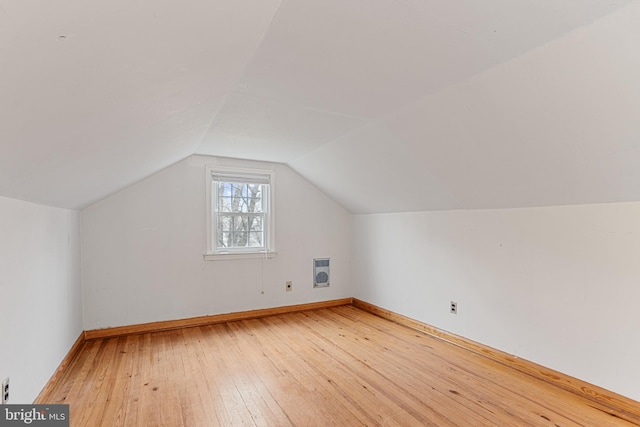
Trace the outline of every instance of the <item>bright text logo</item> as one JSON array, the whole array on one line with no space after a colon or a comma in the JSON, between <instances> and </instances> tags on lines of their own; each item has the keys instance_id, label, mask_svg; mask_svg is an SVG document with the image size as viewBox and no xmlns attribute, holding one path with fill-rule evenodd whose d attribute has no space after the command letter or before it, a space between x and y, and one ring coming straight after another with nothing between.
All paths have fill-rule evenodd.
<instances>
[{"instance_id":1,"label":"bright text logo","mask_svg":"<svg viewBox=\"0 0 640 427\"><path fill-rule=\"evenodd\" d=\"M0 414L0 427L19 426L31 425L41 427L69 427L69 405L3 405Z\"/></svg>"}]
</instances>

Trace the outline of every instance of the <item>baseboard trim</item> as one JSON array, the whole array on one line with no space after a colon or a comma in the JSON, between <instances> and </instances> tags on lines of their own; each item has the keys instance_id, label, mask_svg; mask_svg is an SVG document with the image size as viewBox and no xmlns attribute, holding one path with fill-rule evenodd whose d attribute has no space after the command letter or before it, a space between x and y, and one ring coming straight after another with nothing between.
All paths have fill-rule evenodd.
<instances>
[{"instance_id":1,"label":"baseboard trim","mask_svg":"<svg viewBox=\"0 0 640 427\"><path fill-rule=\"evenodd\" d=\"M85 341L85 332L83 331L76 340L67 354L42 390L33 402L35 404L45 404L50 403L48 400L50 394L68 367L81 350Z\"/></svg>"},{"instance_id":2,"label":"baseboard trim","mask_svg":"<svg viewBox=\"0 0 640 427\"><path fill-rule=\"evenodd\" d=\"M281 314L347 305L352 304L352 298L345 298L333 300L263 309L197 317L175 320L154 322L134 325L91 330L85 332L85 336L87 340L100 339L136 334L156 332L228 322L234 321L251 319Z\"/></svg>"},{"instance_id":3,"label":"baseboard trim","mask_svg":"<svg viewBox=\"0 0 640 427\"><path fill-rule=\"evenodd\" d=\"M422 332L470 351L482 355L499 363L587 399L593 403L593 407L621 419L640 425L640 403L626 397L562 373L476 342L454 334L441 330L424 323L364 301L354 298L352 304L356 307L380 317Z\"/></svg>"}]
</instances>

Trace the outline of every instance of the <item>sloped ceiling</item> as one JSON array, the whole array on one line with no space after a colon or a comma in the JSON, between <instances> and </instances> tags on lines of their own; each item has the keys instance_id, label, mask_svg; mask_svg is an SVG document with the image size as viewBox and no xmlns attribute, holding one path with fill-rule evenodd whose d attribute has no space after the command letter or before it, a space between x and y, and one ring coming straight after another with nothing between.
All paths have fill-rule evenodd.
<instances>
[{"instance_id":1,"label":"sloped ceiling","mask_svg":"<svg viewBox=\"0 0 640 427\"><path fill-rule=\"evenodd\" d=\"M74 209L82 208L190 155L202 154L286 163L354 213L537 206L640 200L640 0L211 0L167 1L0 0L0 195Z\"/></svg>"}]
</instances>

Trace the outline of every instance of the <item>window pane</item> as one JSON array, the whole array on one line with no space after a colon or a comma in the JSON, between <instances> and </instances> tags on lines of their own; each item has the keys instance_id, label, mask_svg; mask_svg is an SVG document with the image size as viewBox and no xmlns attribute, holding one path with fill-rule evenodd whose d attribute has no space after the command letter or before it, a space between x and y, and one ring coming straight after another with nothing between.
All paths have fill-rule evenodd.
<instances>
[{"instance_id":1,"label":"window pane","mask_svg":"<svg viewBox=\"0 0 640 427\"><path fill-rule=\"evenodd\" d=\"M233 217L226 215L219 215L218 218L218 223L217 228L218 232L228 232L232 230L233 228Z\"/></svg>"},{"instance_id":2,"label":"window pane","mask_svg":"<svg viewBox=\"0 0 640 427\"><path fill-rule=\"evenodd\" d=\"M221 197L230 197L232 194L231 183L223 182L218 182L218 195Z\"/></svg>"},{"instance_id":3,"label":"window pane","mask_svg":"<svg viewBox=\"0 0 640 427\"><path fill-rule=\"evenodd\" d=\"M260 230L260 232L250 232L249 235L249 246L254 247L262 247L263 245L263 234Z\"/></svg>"},{"instance_id":4,"label":"window pane","mask_svg":"<svg viewBox=\"0 0 640 427\"><path fill-rule=\"evenodd\" d=\"M225 248L230 247L231 239L231 234L227 232L218 232L218 247L223 247Z\"/></svg>"},{"instance_id":5,"label":"window pane","mask_svg":"<svg viewBox=\"0 0 640 427\"><path fill-rule=\"evenodd\" d=\"M258 231L262 232L263 230L263 218L260 216L255 216L251 218L249 225L249 231Z\"/></svg>"},{"instance_id":6,"label":"window pane","mask_svg":"<svg viewBox=\"0 0 640 427\"><path fill-rule=\"evenodd\" d=\"M246 232L238 231L234 233L233 238L233 247L245 247L247 246L247 242L248 236Z\"/></svg>"},{"instance_id":7,"label":"window pane","mask_svg":"<svg viewBox=\"0 0 640 427\"><path fill-rule=\"evenodd\" d=\"M239 231L248 231L249 220L248 217L244 216L234 216L233 219L233 224L234 230Z\"/></svg>"},{"instance_id":8,"label":"window pane","mask_svg":"<svg viewBox=\"0 0 640 427\"><path fill-rule=\"evenodd\" d=\"M246 196L244 197L239 197L234 200L235 204L234 205L235 212L240 212L245 213L250 212L250 210Z\"/></svg>"},{"instance_id":9,"label":"window pane","mask_svg":"<svg viewBox=\"0 0 640 427\"><path fill-rule=\"evenodd\" d=\"M232 212L232 199L229 197L224 196L226 197L219 197L218 202L218 212Z\"/></svg>"}]
</instances>

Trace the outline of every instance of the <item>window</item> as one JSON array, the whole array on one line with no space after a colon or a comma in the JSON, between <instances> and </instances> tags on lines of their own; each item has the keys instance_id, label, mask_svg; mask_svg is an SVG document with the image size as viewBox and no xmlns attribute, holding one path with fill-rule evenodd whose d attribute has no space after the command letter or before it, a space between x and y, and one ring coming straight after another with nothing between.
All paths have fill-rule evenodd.
<instances>
[{"instance_id":1,"label":"window","mask_svg":"<svg viewBox=\"0 0 640 427\"><path fill-rule=\"evenodd\" d=\"M206 259L214 259L240 257L272 255L274 238L272 201L273 172L236 169L207 168L207 181L209 200L208 204L209 242Z\"/></svg>"}]
</instances>

